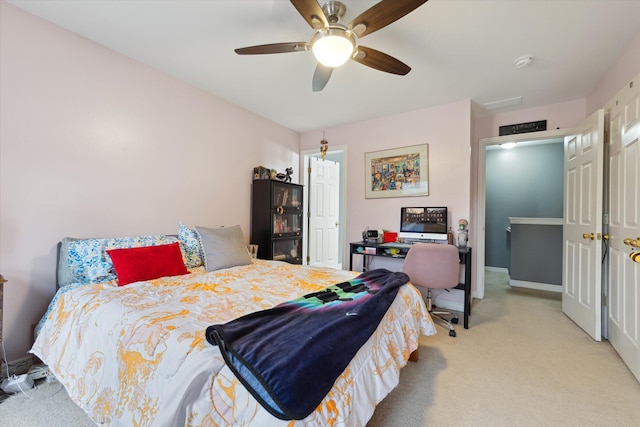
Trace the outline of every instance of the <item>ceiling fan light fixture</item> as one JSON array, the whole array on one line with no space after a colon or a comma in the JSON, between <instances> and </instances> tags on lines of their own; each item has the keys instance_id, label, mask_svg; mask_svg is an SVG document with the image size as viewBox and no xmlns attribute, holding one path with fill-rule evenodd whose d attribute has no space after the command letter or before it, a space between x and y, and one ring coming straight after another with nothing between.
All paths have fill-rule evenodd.
<instances>
[{"instance_id":1,"label":"ceiling fan light fixture","mask_svg":"<svg viewBox=\"0 0 640 427\"><path fill-rule=\"evenodd\" d=\"M311 39L311 49L318 62L327 67L339 67L348 61L352 56L356 46L356 40L355 36L352 32L340 27L331 27L326 29L318 30Z\"/></svg>"}]
</instances>

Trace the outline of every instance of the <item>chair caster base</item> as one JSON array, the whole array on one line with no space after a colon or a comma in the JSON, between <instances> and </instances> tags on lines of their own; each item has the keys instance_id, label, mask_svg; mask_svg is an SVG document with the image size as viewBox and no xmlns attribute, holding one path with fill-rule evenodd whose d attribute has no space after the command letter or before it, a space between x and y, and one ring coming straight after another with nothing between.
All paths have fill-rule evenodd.
<instances>
[{"instance_id":1,"label":"chair caster base","mask_svg":"<svg viewBox=\"0 0 640 427\"><path fill-rule=\"evenodd\" d=\"M454 337L456 337L456 331L454 330L450 330L449 332L449 336Z\"/></svg>"},{"instance_id":2,"label":"chair caster base","mask_svg":"<svg viewBox=\"0 0 640 427\"><path fill-rule=\"evenodd\" d=\"M459 318L455 317L450 320L452 322L450 323L457 324L458 324L458 319Z\"/></svg>"}]
</instances>

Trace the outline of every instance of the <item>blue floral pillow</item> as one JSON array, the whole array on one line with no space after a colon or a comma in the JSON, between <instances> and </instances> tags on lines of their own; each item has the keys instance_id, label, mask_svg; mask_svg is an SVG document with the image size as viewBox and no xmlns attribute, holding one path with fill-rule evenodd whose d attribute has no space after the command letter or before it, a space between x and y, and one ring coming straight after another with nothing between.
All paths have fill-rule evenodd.
<instances>
[{"instance_id":1,"label":"blue floral pillow","mask_svg":"<svg viewBox=\"0 0 640 427\"><path fill-rule=\"evenodd\" d=\"M202 252L197 232L196 231L185 226L181 222L179 225L178 238L183 250L183 255L186 267L189 269L195 268L203 265Z\"/></svg>"},{"instance_id":2,"label":"blue floral pillow","mask_svg":"<svg viewBox=\"0 0 640 427\"><path fill-rule=\"evenodd\" d=\"M116 279L115 273L111 259L106 252L109 249L127 248L160 245L177 242L179 240L175 236L159 235L153 235L150 236L118 237L114 238L73 240L68 242L68 264L72 277L72 282L77 283L99 283Z\"/></svg>"}]
</instances>

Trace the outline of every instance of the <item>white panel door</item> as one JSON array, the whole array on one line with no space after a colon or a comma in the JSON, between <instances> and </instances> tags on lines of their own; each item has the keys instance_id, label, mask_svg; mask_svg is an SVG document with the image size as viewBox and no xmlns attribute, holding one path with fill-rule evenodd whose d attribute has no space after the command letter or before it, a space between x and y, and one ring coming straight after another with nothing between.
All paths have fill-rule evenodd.
<instances>
[{"instance_id":1,"label":"white panel door","mask_svg":"<svg viewBox=\"0 0 640 427\"><path fill-rule=\"evenodd\" d=\"M339 259L339 193L340 167L339 163L311 156L309 175L309 228L308 238L309 246L309 265L338 268L342 268Z\"/></svg>"},{"instance_id":2,"label":"white panel door","mask_svg":"<svg viewBox=\"0 0 640 427\"><path fill-rule=\"evenodd\" d=\"M610 135L609 158L609 233L608 296L608 339L635 376L640 380L640 264L633 262L629 255L635 250L630 243L624 244L625 239L636 240L636 246L640 237L640 74L636 79L621 91L616 97L609 110Z\"/></svg>"},{"instance_id":3,"label":"white panel door","mask_svg":"<svg viewBox=\"0 0 640 427\"><path fill-rule=\"evenodd\" d=\"M601 261L602 249L601 243L602 231L604 110L599 110L579 126L573 130L572 135L565 137L564 187L563 265L563 285L562 306L563 312L597 341L601 341L602 297L601 293L602 269Z\"/></svg>"}]
</instances>

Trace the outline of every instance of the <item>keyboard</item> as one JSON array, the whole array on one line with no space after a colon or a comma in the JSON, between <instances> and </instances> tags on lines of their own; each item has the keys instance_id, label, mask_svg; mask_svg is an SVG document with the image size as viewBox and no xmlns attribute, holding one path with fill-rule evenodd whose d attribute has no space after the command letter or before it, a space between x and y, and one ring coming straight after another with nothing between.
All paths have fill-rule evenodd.
<instances>
[{"instance_id":1,"label":"keyboard","mask_svg":"<svg viewBox=\"0 0 640 427\"><path fill-rule=\"evenodd\" d=\"M386 247L405 248L409 248L413 245L412 244L404 243L385 243L378 245L381 247Z\"/></svg>"}]
</instances>

